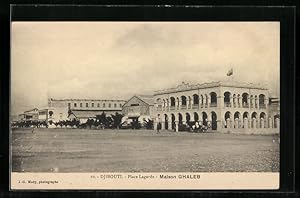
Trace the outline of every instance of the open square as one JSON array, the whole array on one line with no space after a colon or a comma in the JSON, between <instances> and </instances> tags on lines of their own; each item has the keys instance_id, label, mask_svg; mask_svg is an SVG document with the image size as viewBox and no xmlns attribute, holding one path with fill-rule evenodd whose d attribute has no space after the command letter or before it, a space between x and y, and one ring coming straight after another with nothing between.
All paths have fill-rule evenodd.
<instances>
[{"instance_id":1,"label":"open square","mask_svg":"<svg viewBox=\"0 0 300 198\"><path fill-rule=\"evenodd\" d=\"M15 172L279 172L279 135L247 135L215 133L197 133L162 131L158 134L152 130L99 130L77 129L44 129L23 129L13 129L12 134L12 171Z\"/></svg>"}]
</instances>

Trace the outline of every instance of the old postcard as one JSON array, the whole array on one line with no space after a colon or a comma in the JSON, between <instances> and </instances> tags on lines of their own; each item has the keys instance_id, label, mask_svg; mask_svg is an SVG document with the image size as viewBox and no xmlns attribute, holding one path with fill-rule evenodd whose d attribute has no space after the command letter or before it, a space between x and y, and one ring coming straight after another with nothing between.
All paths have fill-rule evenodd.
<instances>
[{"instance_id":1,"label":"old postcard","mask_svg":"<svg viewBox=\"0 0 300 198\"><path fill-rule=\"evenodd\" d=\"M28 189L211 189L279 189L280 103L280 22L51 22L11 22L11 99L10 110L11 132L10 136L11 156L11 190Z\"/></svg>"}]
</instances>

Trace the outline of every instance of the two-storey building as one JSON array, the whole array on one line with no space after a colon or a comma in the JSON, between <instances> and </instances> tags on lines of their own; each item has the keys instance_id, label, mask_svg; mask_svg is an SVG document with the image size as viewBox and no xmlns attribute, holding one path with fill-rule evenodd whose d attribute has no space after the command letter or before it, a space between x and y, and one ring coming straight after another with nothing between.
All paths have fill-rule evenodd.
<instances>
[{"instance_id":1,"label":"two-storey building","mask_svg":"<svg viewBox=\"0 0 300 198\"><path fill-rule=\"evenodd\" d=\"M221 81L215 82L192 85L183 82L182 84L174 88L156 91L154 95L156 110L157 110L155 122L161 122L163 129L174 129L178 132L178 125L187 124L191 125L198 121L200 125L209 126L212 130L225 131L236 128L245 129L268 128L279 127L279 120L274 120L274 117L270 117L268 114L269 93L267 88L261 85L249 83L244 83L229 81Z\"/></svg>"}]
</instances>

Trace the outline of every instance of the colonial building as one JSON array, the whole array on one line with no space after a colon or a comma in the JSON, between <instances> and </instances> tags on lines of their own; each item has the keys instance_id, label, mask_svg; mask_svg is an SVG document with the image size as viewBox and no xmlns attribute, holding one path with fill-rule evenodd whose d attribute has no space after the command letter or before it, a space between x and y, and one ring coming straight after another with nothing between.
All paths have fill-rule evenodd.
<instances>
[{"instance_id":1,"label":"colonial building","mask_svg":"<svg viewBox=\"0 0 300 198\"><path fill-rule=\"evenodd\" d=\"M154 94L155 105L156 109L156 123L161 122L163 129L174 129L178 132L178 126L184 124L188 124L190 125L198 121L200 125L208 126L213 130L217 130L221 132L232 131L236 129L243 130L246 132L255 132L258 128L267 132L276 127L279 132L279 119L269 113L269 93L267 88L261 85L249 83L244 83L229 81L220 81L218 82L214 82L201 84L191 85L187 83L183 83L174 88L156 91Z\"/></svg>"},{"instance_id":2,"label":"colonial building","mask_svg":"<svg viewBox=\"0 0 300 198\"><path fill-rule=\"evenodd\" d=\"M64 120L76 118L81 120L83 122L87 120L89 118L95 118L97 114L98 115L102 114L103 112L108 115L115 114L116 112L121 113L123 104L127 101L123 100L107 100L85 99L54 99L50 98L48 101L48 107L52 109L52 116L55 117L54 121Z\"/></svg>"},{"instance_id":3,"label":"colonial building","mask_svg":"<svg viewBox=\"0 0 300 198\"><path fill-rule=\"evenodd\" d=\"M152 120L154 118L155 114L154 104L154 100L152 95L136 95L131 98L124 104L122 109L122 113L124 116L122 120L122 122L126 121L129 122L133 120L138 120L139 122L143 122L144 119L148 120L150 119Z\"/></svg>"}]
</instances>

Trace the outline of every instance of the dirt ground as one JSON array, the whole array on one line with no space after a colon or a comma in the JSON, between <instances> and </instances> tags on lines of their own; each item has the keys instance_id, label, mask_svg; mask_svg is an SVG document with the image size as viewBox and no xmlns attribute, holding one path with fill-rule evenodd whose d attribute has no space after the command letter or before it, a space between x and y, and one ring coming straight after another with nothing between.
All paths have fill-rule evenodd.
<instances>
[{"instance_id":1,"label":"dirt ground","mask_svg":"<svg viewBox=\"0 0 300 198\"><path fill-rule=\"evenodd\" d=\"M163 131L159 134L151 130L96 130L74 129L35 129L33 133L31 129L13 129L11 142L12 146L12 171L17 172L191 172L279 172L279 135L245 135L213 133L195 133Z\"/></svg>"}]
</instances>

